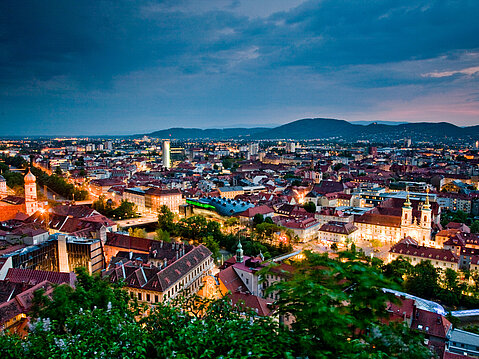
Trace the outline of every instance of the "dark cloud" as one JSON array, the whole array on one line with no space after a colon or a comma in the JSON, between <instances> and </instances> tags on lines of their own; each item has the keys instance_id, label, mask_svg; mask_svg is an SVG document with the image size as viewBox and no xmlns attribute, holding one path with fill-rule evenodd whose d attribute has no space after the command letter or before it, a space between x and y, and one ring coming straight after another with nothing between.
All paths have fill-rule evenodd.
<instances>
[{"instance_id":1,"label":"dark cloud","mask_svg":"<svg viewBox=\"0 0 479 359\"><path fill-rule=\"evenodd\" d=\"M168 127L174 118L178 125L193 125L198 121L206 125L245 122L284 122L306 114L317 115L367 116L375 111L385 113L387 105L417 100L424 96L432 103L434 96L445 92L472 91L477 85L477 76L469 75L462 70L478 66L479 40L479 1L355 1L339 0L305 1L267 0L261 2L250 0L221 0L209 1L187 0L67 0L25 1L3 0L0 4L0 121L6 132L38 133L80 131L86 133L135 132L140 121L144 130ZM454 76L433 77L426 74L454 72ZM479 106L465 93L469 105L479 110ZM471 121L470 115L456 121ZM460 96L450 96L460 102Z\"/></svg>"}]
</instances>

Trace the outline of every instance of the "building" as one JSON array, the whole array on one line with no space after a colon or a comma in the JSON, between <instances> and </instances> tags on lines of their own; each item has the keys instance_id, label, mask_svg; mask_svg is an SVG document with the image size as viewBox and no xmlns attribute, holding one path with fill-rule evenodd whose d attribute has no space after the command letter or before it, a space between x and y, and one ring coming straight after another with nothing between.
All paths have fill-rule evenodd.
<instances>
[{"instance_id":1,"label":"building","mask_svg":"<svg viewBox=\"0 0 479 359\"><path fill-rule=\"evenodd\" d=\"M219 187L218 190L220 194L220 198L221 197L232 199L239 195L243 195L245 192L242 186L228 186L226 187Z\"/></svg>"},{"instance_id":2,"label":"building","mask_svg":"<svg viewBox=\"0 0 479 359\"><path fill-rule=\"evenodd\" d=\"M146 203L146 197L145 192L143 189L139 188L126 188L123 192L123 200L130 202L135 204L138 212L143 213L147 212Z\"/></svg>"},{"instance_id":3,"label":"building","mask_svg":"<svg viewBox=\"0 0 479 359\"><path fill-rule=\"evenodd\" d=\"M448 268L455 270L459 270L459 256L450 250L427 247L418 245L417 242L410 238L404 238L398 243L397 243L390 249L388 259L390 261L394 260L400 257L407 259L413 266L425 260L430 261L433 266L439 269L443 269L444 270Z\"/></svg>"},{"instance_id":4,"label":"building","mask_svg":"<svg viewBox=\"0 0 479 359\"><path fill-rule=\"evenodd\" d=\"M357 232L358 228L351 223L339 222L328 222L321 226L318 232L319 239L343 244L352 243L356 240Z\"/></svg>"},{"instance_id":5,"label":"building","mask_svg":"<svg viewBox=\"0 0 479 359\"><path fill-rule=\"evenodd\" d=\"M244 224L248 224L252 222L256 214L258 214L262 215L264 219L267 218L272 218L274 214L274 210L268 206L266 205L262 205L258 206L252 207L236 215L239 217L240 223Z\"/></svg>"},{"instance_id":6,"label":"building","mask_svg":"<svg viewBox=\"0 0 479 359\"><path fill-rule=\"evenodd\" d=\"M36 177L32 174L30 170L27 173L24 178L25 184L25 207L27 215L31 215L38 210L37 194L36 181Z\"/></svg>"},{"instance_id":7,"label":"building","mask_svg":"<svg viewBox=\"0 0 479 359\"><path fill-rule=\"evenodd\" d=\"M479 334L469 332L455 328L454 328L447 333L447 349L450 353L454 353L462 356L465 358L472 357L479 358Z\"/></svg>"},{"instance_id":8,"label":"building","mask_svg":"<svg viewBox=\"0 0 479 359\"><path fill-rule=\"evenodd\" d=\"M210 274L213 267L212 253L204 245L194 246L184 243L155 241L141 242L148 245L148 253L140 253L129 251L119 251L111 260L105 275L109 277L110 281L116 283L121 281L125 282L125 288L129 293L131 298L135 298L139 301L153 304L171 300L183 292L196 293L202 285L204 277ZM111 244L121 245L121 242L126 242L124 237L112 240ZM132 238L133 242L137 240Z\"/></svg>"},{"instance_id":9,"label":"building","mask_svg":"<svg viewBox=\"0 0 479 359\"><path fill-rule=\"evenodd\" d=\"M50 236L49 239L37 245L25 246L5 254L0 258L5 260L4 266L6 271L9 268L17 268L38 270L60 272L72 272L78 267L85 267L90 274L100 272L105 266L102 241L95 239L90 239L71 236L57 233Z\"/></svg>"},{"instance_id":10,"label":"building","mask_svg":"<svg viewBox=\"0 0 479 359\"><path fill-rule=\"evenodd\" d=\"M259 143L255 142L249 144L249 148L248 153L250 156L254 156L258 155L259 151Z\"/></svg>"},{"instance_id":11,"label":"building","mask_svg":"<svg viewBox=\"0 0 479 359\"><path fill-rule=\"evenodd\" d=\"M286 145L286 152L289 153L295 153L296 151L296 143L294 142L287 142Z\"/></svg>"},{"instance_id":12,"label":"building","mask_svg":"<svg viewBox=\"0 0 479 359\"><path fill-rule=\"evenodd\" d=\"M171 211L175 213L179 213L179 209L180 205L184 204L185 202L179 189L170 189L150 188L145 191L145 208L149 211L155 213L164 205L168 207Z\"/></svg>"},{"instance_id":13,"label":"building","mask_svg":"<svg viewBox=\"0 0 479 359\"><path fill-rule=\"evenodd\" d=\"M275 217L274 222L279 225L291 230L298 239L302 242L307 242L313 240L318 239L319 234L320 224L315 218L311 217Z\"/></svg>"},{"instance_id":14,"label":"building","mask_svg":"<svg viewBox=\"0 0 479 359\"><path fill-rule=\"evenodd\" d=\"M170 151L170 142L169 140L165 140L162 144L162 161L163 167L167 168L168 170L171 166Z\"/></svg>"},{"instance_id":15,"label":"building","mask_svg":"<svg viewBox=\"0 0 479 359\"><path fill-rule=\"evenodd\" d=\"M435 246L434 242L431 240L432 224L432 211L428 196L426 196L426 200L419 213L415 212L416 216L414 214L412 205L408 194L401 210L401 216L383 214L376 212L369 212L355 219L354 224L359 228L358 237L362 240L378 240L384 243L397 243L403 238L410 237L423 246Z\"/></svg>"},{"instance_id":16,"label":"building","mask_svg":"<svg viewBox=\"0 0 479 359\"><path fill-rule=\"evenodd\" d=\"M4 177L0 175L0 200L6 197L7 197L7 186L6 181Z\"/></svg>"}]
</instances>

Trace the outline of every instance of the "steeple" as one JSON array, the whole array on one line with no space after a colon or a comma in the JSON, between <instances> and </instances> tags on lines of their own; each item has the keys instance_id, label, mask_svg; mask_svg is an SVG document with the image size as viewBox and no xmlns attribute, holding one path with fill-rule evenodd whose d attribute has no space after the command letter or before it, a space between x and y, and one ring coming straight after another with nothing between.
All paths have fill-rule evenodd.
<instances>
[{"instance_id":1,"label":"steeple","mask_svg":"<svg viewBox=\"0 0 479 359\"><path fill-rule=\"evenodd\" d=\"M29 216L36 212L38 209L37 195L36 182L36 177L31 173L30 168L28 172L24 177L25 199L25 206L26 214Z\"/></svg>"},{"instance_id":2,"label":"steeple","mask_svg":"<svg viewBox=\"0 0 479 359\"><path fill-rule=\"evenodd\" d=\"M409 193L409 189L407 186L407 192L406 201L404 203L403 208L412 208L411 205Z\"/></svg>"},{"instance_id":3,"label":"steeple","mask_svg":"<svg viewBox=\"0 0 479 359\"><path fill-rule=\"evenodd\" d=\"M238 263L242 263L243 261L243 252L242 247L241 240L239 240L236 252L236 262Z\"/></svg>"},{"instance_id":4,"label":"steeple","mask_svg":"<svg viewBox=\"0 0 479 359\"><path fill-rule=\"evenodd\" d=\"M412 208L409 195L409 190L407 187L407 195L406 200L402 208L402 214L401 223L403 226L407 226L413 224L413 217Z\"/></svg>"},{"instance_id":5,"label":"steeple","mask_svg":"<svg viewBox=\"0 0 479 359\"><path fill-rule=\"evenodd\" d=\"M427 189L426 199L425 203L422 208L421 213L421 226L430 229L431 227L432 215L431 206L429 202L429 189Z\"/></svg>"},{"instance_id":6,"label":"steeple","mask_svg":"<svg viewBox=\"0 0 479 359\"><path fill-rule=\"evenodd\" d=\"M427 188L426 193L426 199L425 203L422 208L424 210L430 211L431 209L431 207L429 201L429 188Z\"/></svg>"}]
</instances>

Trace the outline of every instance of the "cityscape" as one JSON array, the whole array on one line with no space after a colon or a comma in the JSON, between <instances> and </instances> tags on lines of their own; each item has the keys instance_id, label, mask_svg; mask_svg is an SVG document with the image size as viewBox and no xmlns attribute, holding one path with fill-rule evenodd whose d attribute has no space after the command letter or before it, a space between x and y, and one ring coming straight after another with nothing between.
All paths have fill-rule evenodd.
<instances>
[{"instance_id":1,"label":"cityscape","mask_svg":"<svg viewBox=\"0 0 479 359\"><path fill-rule=\"evenodd\" d=\"M429 358L448 359L479 358L479 103L477 96L479 53L476 33L479 7L466 1L444 4L417 0L403 6L384 0L367 4L329 1L238 1L162 1L61 3L21 5L7 0L0 8L10 19L0 17L0 66L4 72L0 75L0 207L0 356L4 358Z\"/></svg>"}]
</instances>

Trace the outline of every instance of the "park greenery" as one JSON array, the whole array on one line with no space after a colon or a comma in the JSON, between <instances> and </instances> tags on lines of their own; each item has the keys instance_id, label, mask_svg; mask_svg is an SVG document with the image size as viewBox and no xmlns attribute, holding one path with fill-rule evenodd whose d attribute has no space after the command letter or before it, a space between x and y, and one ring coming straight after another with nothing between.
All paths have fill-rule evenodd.
<instances>
[{"instance_id":1,"label":"park greenery","mask_svg":"<svg viewBox=\"0 0 479 359\"><path fill-rule=\"evenodd\" d=\"M101 195L92 205L92 208L104 215L110 218L121 219L126 219L135 218L139 217L137 213L136 206L135 204L124 200L116 207L114 207L111 201L106 200L105 196Z\"/></svg>"},{"instance_id":2,"label":"park greenery","mask_svg":"<svg viewBox=\"0 0 479 359\"><path fill-rule=\"evenodd\" d=\"M470 227L472 233L479 233L479 220L473 218L473 216L466 213L466 212L458 210L460 211L446 211L441 214L441 224L444 228L449 222L464 223Z\"/></svg>"},{"instance_id":3,"label":"park greenery","mask_svg":"<svg viewBox=\"0 0 479 359\"><path fill-rule=\"evenodd\" d=\"M209 220L203 216L197 215L175 221L175 215L169 210L167 206L162 206L159 211L158 218L158 229L162 231L157 233L156 238L159 239L161 235L169 239L171 237L178 237L196 244L203 244L211 250L215 258L219 258L219 252L221 247L231 253L235 252L239 241L241 240L245 255L254 256L262 253L266 259L289 252L293 249L289 243L282 243L279 245L273 244L270 239L274 233L284 230L287 235L292 239L292 233L269 221L264 221L261 215L261 223L256 224L252 231L246 230L236 231L232 230L237 227L239 223L237 219L230 218L226 220L223 226L218 222L213 220Z\"/></svg>"},{"instance_id":4,"label":"park greenery","mask_svg":"<svg viewBox=\"0 0 479 359\"><path fill-rule=\"evenodd\" d=\"M83 268L77 271L77 282L75 288L64 285L57 286L48 297L38 290L34 295L30 334L24 338L14 335L0 335L0 357L5 358L238 358L395 358L413 359L430 358L432 353L422 344L422 334L411 331L403 324L384 324L387 302L397 300L391 294L383 292L381 287L396 287L373 261L354 252L340 252L337 259L307 251L303 261L293 263L295 268L289 280L273 284L269 290L278 292L279 298L272 308L275 314L271 317L262 317L240 304L233 306L228 298L207 299L185 294L169 302L161 303L152 307L143 306L121 289L121 284L117 285L97 276L89 276ZM295 320L289 328L273 318L279 315L294 316ZM267 274L271 269L266 268L262 274Z\"/></svg>"},{"instance_id":5,"label":"park greenery","mask_svg":"<svg viewBox=\"0 0 479 359\"><path fill-rule=\"evenodd\" d=\"M383 266L384 274L393 279L401 286L403 291L417 296L422 298L440 302L450 309L463 308L475 308L479 307L479 272L459 271L459 272L449 268L442 270L435 267L427 260L422 261L414 266L404 258L400 257Z\"/></svg>"}]
</instances>

